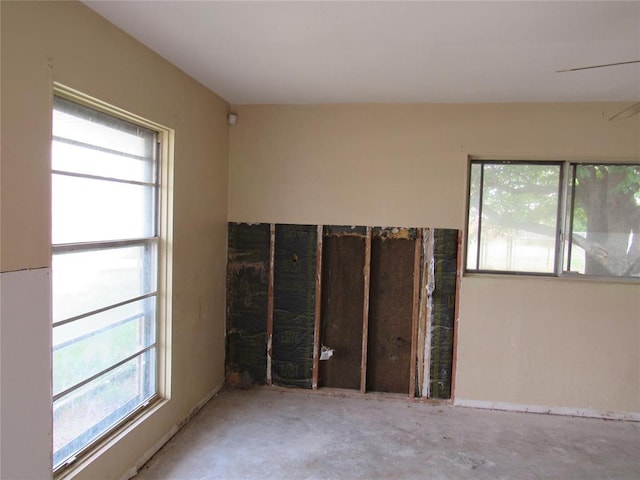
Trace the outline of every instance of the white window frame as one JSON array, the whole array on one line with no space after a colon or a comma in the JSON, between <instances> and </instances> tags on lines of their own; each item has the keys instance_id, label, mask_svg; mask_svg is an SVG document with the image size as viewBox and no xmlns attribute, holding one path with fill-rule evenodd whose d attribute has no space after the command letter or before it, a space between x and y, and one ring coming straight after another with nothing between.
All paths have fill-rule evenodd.
<instances>
[{"instance_id":1,"label":"white window frame","mask_svg":"<svg viewBox=\"0 0 640 480\"><path fill-rule=\"evenodd\" d=\"M54 467L53 473L56 478L65 475L83 460L87 459L99 448L108 443L117 441L120 433L132 428L149 417L170 398L171 324L172 237L173 177L173 155L174 131L160 124L131 113L61 84L54 82L53 97L59 97L89 108L154 131L157 135L157 192L155 200L156 226L156 235L151 239L140 239L116 241L90 242L75 244L52 245L52 256L58 253L87 250L97 245L98 249L107 249L118 246L152 245L156 250L157 259L156 270L156 293L155 356L156 384L155 393L148 400L131 411L96 439ZM52 324L52 328L88 315L84 314ZM115 307L119 304L114 304L89 313L93 314ZM152 293L120 303L127 303L152 296ZM60 392L54 397L52 391L52 406L55 399L60 397L66 392ZM121 361L105 370L112 369L125 361ZM85 384L98 374L79 384Z\"/></svg>"},{"instance_id":2,"label":"white window frame","mask_svg":"<svg viewBox=\"0 0 640 480\"><path fill-rule=\"evenodd\" d=\"M579 278L584 279L628 282L635 283L640 282L639 277L584 274L565 270L566 263L565 251L567 247L566 236L571 229L567 222L571 217L572 204L569 200L572 187L572 174L574 167L582 165L640 166L640 159L620 159L556 160L522 159L517 160L479 157L473 156L468 158L466 198L464 246L464 275L471 275L536 276L564 278ZM539 272L469 268L468 264L469 248L469 223L470 219L472 168L473 164L503 164L542 165L559 166L560 179L558 196L557 221L555 229L555 249L554 268L553 272Z\"/></svg>"}]
</instances>

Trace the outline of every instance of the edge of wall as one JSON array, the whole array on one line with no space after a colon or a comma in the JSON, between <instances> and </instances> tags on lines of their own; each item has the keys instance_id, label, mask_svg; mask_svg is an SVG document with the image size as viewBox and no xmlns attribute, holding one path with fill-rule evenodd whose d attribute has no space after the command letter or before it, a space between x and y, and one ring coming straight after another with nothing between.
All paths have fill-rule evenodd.
<instances>
[{"instance_id":1,"label":"edge of wall","mask_svg":"<svg viewBox=\"0 0 640 480\"><path fill-rule=\"evenodd\" d=\"M640 412L623 412L603 411L585 408L559 407L502 402L484 401L480 400L460 399L456 398L453 403L454 406L484 409L508 411L527 413L546 414L568 416L626 421L640 422Z\"/></svg>"},{"instance_id":2,"label":"edge of wall","mask_svg":"<svg viewBox=\"0 0 640 480\"><path fill-rule=\"evenodd\" d=\"M220 393L224 385L224 382L218 385L193 407L185 417L171 428L155 445L145 452L142 456L132 467L127 470L120 480L128 480L136 476L144 465L175 435L213 398Z\"/></svg>"}]
</instances>

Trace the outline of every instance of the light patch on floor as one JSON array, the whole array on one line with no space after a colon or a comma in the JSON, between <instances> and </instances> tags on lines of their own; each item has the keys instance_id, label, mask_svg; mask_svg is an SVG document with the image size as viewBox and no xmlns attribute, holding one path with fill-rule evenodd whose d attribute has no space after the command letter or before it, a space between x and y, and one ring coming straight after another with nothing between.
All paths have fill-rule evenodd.
<instances>
[{"instance_id":1,"label":"light patch on floor","mask_svg":"<svg viewBox=\"0 0 640 480\"><path fill-rule=\"evenodd\" d=\"M523 479L559 478L566 479L640 479L640 423L595 419L494 411L419 403L393 399L350 398L322 395L293 390L286 392L262 388L245 391L225 390L210 402L135 476L136 480L273 479Z\"/></svg>"}]
</instances>

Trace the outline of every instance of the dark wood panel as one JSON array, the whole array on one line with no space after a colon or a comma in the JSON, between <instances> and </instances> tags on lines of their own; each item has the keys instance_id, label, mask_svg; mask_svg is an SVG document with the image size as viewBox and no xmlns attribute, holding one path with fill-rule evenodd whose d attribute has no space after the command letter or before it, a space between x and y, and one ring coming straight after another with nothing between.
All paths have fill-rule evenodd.
<instances>
[{"instance_id":1,"label":"dark wood panel","mask_svg":"<svg viewBox=\"0 0 640 480\"><path fill-rule=\"evenodd\" d=\"M367 390L384 392L409 393L409 385L411 354L414 278L413 274L415 257L415 229L375 229L372 240L371 263L371 276L369 320L369 340L367 366Z\"/></svg>"},{"instance_id":2,"label":"dark wood panel","mask_svg":"<svg viewBox=\"0 0 640 480\"><path fill-rule=\"evenodd\" d=\"M320 386L358 390L360 386L363 321L364 277L363 271L365 260L365 238L364 234L341 234L325 235L323 243L322 308L322 344L335 350L334 356L328 360L320 362ZM336 227L325 228L325 232L337 231Z\"/></svg>"}]
</instances>

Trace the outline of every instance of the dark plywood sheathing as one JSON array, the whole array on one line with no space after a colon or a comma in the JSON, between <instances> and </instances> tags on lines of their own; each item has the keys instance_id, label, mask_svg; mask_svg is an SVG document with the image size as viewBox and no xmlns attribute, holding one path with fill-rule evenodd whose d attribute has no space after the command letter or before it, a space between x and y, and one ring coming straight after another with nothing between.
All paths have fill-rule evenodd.
<instances>
[{"instance_id":1,"label":"dark plywood sheathing","mask_svg":"<svg viewBox=\"0 0 640 480\"><path fill-rule=\"evenodd\" d=\"M360 392L365 394L367 387L367 368L369 317L370 289L370 276L371 254L372 228L368 226L366 229L363 275L363 284L364 292L363 296L362 333L362 346L361 367Z\"/></svg>"},{"instance_id":2,"label":"dark plywood sheathing","mask_svg":"<svg viewBox=\"0 0 640 480\"><path fill-rule=\"evenodd\" d=\"M361 367L362 353L361 349L363 320L364 275L366 227L353 227L325 226L322 253L322 272L321 341L322 347L333 351L333 357L319 362L319 388L337 388L359 390L361 382Z\"/></svg>"},{"instance_id":3,"label":"dark plywood sheathing","mask_svg":"<svg viewBox=\"0 0 640 480\"><path fill-rule=\"evenodd\" d=\"M416 395L416 391L417 343L418 320L419 312L420 287L421 257L421 245L422 229L416 229L416 237L414 249L413 285L412 317L411 340L409 396L413 399Z\"/></svg>"},{"instance_id":4,"label":"dark plywood sheathing","mask_svg":"<svg viewBox=\"0 0 640 480\"><path fill-rule=\"evenodd\" d=\"M415 255L416 229L394 228L377 228L373 230L371 252L370 293L367 365L367 391L373 391L409 394L410 375L412 332L413 292L414 288L413 275Z\"/></svg>"},{"instance_id":5,"label":"dark plywood sheathing","mask_svg":"<svg viewBox=\"0 0 640 480\"><path fill-rule=\"evenodd\" d=\"M267 364L266 369L267 385L272 385L272 359L273 351L272 347L273 343L273 319L274 297L274 269L275 247L275 224L270 224L269 258L268 285L268 298L267 321Z\"/></svg>"},{"instance_id":6,"label":"dark plywood sheathing","mask_svg":"<svg viewBox=\"0 0 640 480\"><path fill-rule=\"evenodd\" d=\"M455 392L457 368L457 355L458 335L460 292L462 273L462 249L463 235L461 231L458 232L457 247L457 255L456 259L457 263L456 274L456 283L454 317L453 345L452 366L451 393L450 397L452 401L455 400Z\"/></svg>"},{"instance_id":7,"label":"dark plywood sheathing","mask_svg":"<svg viewBox=\"0 0 640 480\"><path fill-rule=\"evenodd\" d=\"M316 390L318 386L319 360L321 321L321 303L322 281L323 231L322 225L317 225L316 267L315 284L315 321L314 326L313 349L312 384L312 389Z\"/></svg>"}]
</instances>

